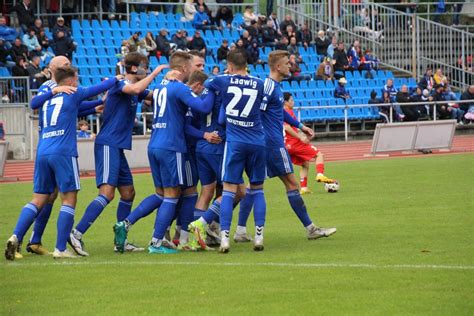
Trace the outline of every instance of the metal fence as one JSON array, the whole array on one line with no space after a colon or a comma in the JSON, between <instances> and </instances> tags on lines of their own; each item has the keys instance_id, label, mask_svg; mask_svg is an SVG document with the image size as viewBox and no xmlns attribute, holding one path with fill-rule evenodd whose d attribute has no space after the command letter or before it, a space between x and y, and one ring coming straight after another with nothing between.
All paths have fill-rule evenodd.
<instances>
[{"instance_id":1,"label":"metal fence","mask_svg":"<svg viewBox=\"0 0 474 316\"><path fill-rule=\"evenodd\" d=\"M356 4L343 1L301 0L296 5L294 0L278 0L277 7L281 18L287 14L291 15L299 25L306 21L315 35L319 29L330 30L347 43L351 43L355 40L359 40L363 48L370 48L385 66L395 69L417 78L421 78L428 66L435 68L442 68L450 80L453 86L462 89L468 85L473 84L474 73L472 63L472 58L474 54L474 34L425 19L415 14L410 14L385 6L375 3L364 3Z\"/></svg>"}]
</instances>

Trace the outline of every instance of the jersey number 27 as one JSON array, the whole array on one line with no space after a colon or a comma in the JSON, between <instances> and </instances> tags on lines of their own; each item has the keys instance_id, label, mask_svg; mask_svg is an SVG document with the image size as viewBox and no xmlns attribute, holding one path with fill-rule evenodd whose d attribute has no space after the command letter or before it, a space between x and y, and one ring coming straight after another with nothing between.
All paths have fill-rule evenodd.
<instances>
[{"instance_id":1,"label":"jersey number 27","mask_svg":"<svg viewBox=\"0 0 474 316\"><path fill-rule=\"evenodd\" d=\"M226 114L230 116L247 118L252 109L254 104L257 97L258 91L253 89L244 88L243 90L238 87L234 86L229 86L227 92L234 95L229 103L226 108ZM233 109L237 106L243 95L250 96L242 111L239 115L239 109Z\"/></svg>"}]
</instances>

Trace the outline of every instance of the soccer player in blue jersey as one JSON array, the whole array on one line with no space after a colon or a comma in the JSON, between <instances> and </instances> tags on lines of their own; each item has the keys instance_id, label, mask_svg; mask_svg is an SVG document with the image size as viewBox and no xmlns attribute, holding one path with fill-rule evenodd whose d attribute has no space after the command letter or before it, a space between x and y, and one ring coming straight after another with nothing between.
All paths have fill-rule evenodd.
<instances>
[{"instance_id":1,"label":"soccer player in blue jersey","mask_svg":"<svg viewBox=\"0 0 474 316\"><path fill-rule=\"evenodd\" d=\"M66 249L68 237L73 225L77 193L80 188L77 155L76 124L79 106L82 101L109 89L117 82L116 78L102 82L98 85L87 88L79 87L73 94L59 93L55 94L54 90L45 94L44 98L49 101L44 103L42 110L42 128L37 150L34 175L34 189L33 198L30 203L26 204L23 208L12 236L8 239L5 251L6 260L14 260L18 245L18 241L22 239L28 228L33 222L38 212L42 209L57 186L61 195L62 204L57 223L57 235L56 248L53 254L53 258L70 258L75 256ZM78 78L77 71L70 67L56 69L55 77L58 86L66 86L77 87Z\"/></svg>"},{"instance_id":2,"label":"soccer player in blue jersey","mask_svg":"<svg viewBox=\"0 0 474 316\"><path fill-rule=\"evenodd\" d=\"M230 248L229 236L232 218L232 213L234 201L238 188L243 182L244 170L249 178L251 192L254 193L256 233L254 243L254 250L259 251L263 250L263 234L266 212L266 204L263 189L263 185L265 177L265 136L261 119L260 107L264 105L263 100L263 81L257 78L249 76L246 69L247 65L246 56L240 52L232 51L227 58L229 75L216 76L209 84L209 91L220 96L222 104L219 120L226 123L226 140L224 153L222 174L223 188L222 200L220 206L221 242L219 251L226 254Z\"/></svg>"},{"instance_id":3,"label":"soccer player in blue jersey","mask_svg":"<svg viewBox=\"0 0 474 316\"><path fill-rule=\"evenodd\" d=\"M153 90L154 112L154 120L152 134L148 148L148 153L156 194L145 199L150 199L148 207L142 207L145 214L151 207L152 211L155 205L159 206L152 240L148 249L150 253L175 253L176 250L165 247L163 240L166 230L175 216L176 205L181 195L181 188L184 184L183 171L185 167L183 155L187 151L185 138L185 118L189 107L199 112L206 114L211 111L214 100L214 95L210 94L203 100L193 95L190 87L179 81L172 81L164 80ZM175 52L170 59L170 69L182 72L182 81L187 81L190 75L192 55L184 52ZM123 221L114 225L115 237L115 243L119 251L123 251L127 230L127 222ZM136 216L141 216L139 211Z\"/></svg>"},{"instance_id":4,"label":"soccer player in blue jersey","mask_svg":"<svg viewBox=\"0 0 474 316\"><path fill-rule=\"evenodd\" d=\"M284 109L284 100L283 93L280 83L283 79L289 76L289 53L286 51L277 50L270 53L268 61L270 69L270 76L265 80L264 101L261 108L262 112L262 120L265 133L266 155L266 165L268 178L279 177L285 186L289 202L293 210L300 220L306 229L308 239L317 239L323 237L328 237L336 232L336 228L322 228L314 225L309 216L303 199L300 194L297 180L293 172L293 167L288 153L285 147L283 132L283 121L298 128L310 137L314 135L313 131L291 117ZM257 209L257 203L255 194L250 189L241 204L241 208L239 216L239 223L234 239L237 240L246 234L246 222L253 205Z\"/></svg>"},{"instance_id":5,"label":"soccer player in blue jersey","mask_svg":"<svg viewBox=\"0 0 474 316\"><path fill-rule=\"evenodd\" d=\"M60 91L67 93L72 93L76 91L75 87L62 86L58 86L55 80L55 72L57 68L71 66L70 60L63 56L57 56L50 60L49 66L52 75L51 79L43 83L38 89L37 98L35 96L32 100L31 105L32 109L38 109L39 124L39 132L41 133L43 115L42 114L42 106L45 101L43 95L53 90L56 95ZM48 255L49 251L43 246L41 240L52 210L54 202L57 197L57 188L50 196L46 204L35 219L32 234L26 248L28 252L40 255ZM102 111L102 105L103 101L101 99L93 101L83 101L79 109L78 117L86 116L90 114L97 113ZM19 240L19 247L16 253L16 259L21 259L22 257L20 250L20 247L22 240Z\"/></svg>"},{"instance_id":6,"label":"soccer player in blue jersey","mask_svg":"<svg viewBox=\"0 0 474 316\"><path fill-rule=\"evenodd\" d=\"M156 68L150 75L146 76L148 65L146 57L139 53L128 53L124 60L126 73L125 79L120 81L108 91L103 117L103 121L100 131L95 140L94 150L96 177L96 184L99 190L98 195L88 206L83 216L70 235L69 243L77 254L81 256L89 256L84 249L82 238L83 236L109 203L114 199L116 188L120 195L117 210L117 220L122 222L130 213L135 193L131 171L123 150L131 150L132 142L132 132L136 116L137 104L148 96L151 100L152 93L146 89L153 80L167 65L162 65ZM126 242L125 251L143 251L143 249Z\"/></svg>"}]
</instances>

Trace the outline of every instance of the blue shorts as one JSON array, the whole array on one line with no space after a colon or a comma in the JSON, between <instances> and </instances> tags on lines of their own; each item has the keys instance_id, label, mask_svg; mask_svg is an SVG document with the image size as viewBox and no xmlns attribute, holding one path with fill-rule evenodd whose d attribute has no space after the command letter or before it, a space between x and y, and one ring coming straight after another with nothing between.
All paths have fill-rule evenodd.
<instances>
[{"instance_id":1,"label":"blue shorts","mask_svg":"<svg viewBox=\"0 0 474 316\"><path fill-rule=\"evenodd\" d=\"M183 154L184 160L184 184L183 188L187 188L195 186L197 186L199 180L196 162L195 154L192 152L188 152Z\"/></svg>"},{"instance_id":2,"label":"blue shorts","mask_svg":"<svg viewBox=\"0 0 474 316\"><path fill-rule=\"evenodd\" d=\"M239 184L243 183L243 172L245 171L251 184L258 184L263 183L266 175L265 168L266 163L265 154L265 147L257 145L235 142L226 142L224 153L223 162L222 181L234 184Z\"/></svg>"},{"instance_id":3,"label":"blue shorts","mask_svg":"<svg viewBox=\"0 0 474 316\"><path fill-rule=\"evenodd\" d=\"M160 188L169 188L181 186L184 186L184 176L183 172L185 168L185 163L183 157L184 156L181 152L177 152L163 149L148 148L148 154L149 162L155 187Z\"/></svg>"},{"instance_id":4,"label":"blue shorts","mask_svg":"<svg viewBox=\"0 0 474 316\"><path fill-rule=\"evenodd\" d=\"M272 178L278 176L282 176L288 174L293 173L293 166L291 160L287 150L285 147L266 147L266 157L267 177Z\"/></svg>"},{"instance_id":5,"label":"blue shorts","mask_svg":"<svg viewBox=\"0 0 474 316\"><path fill-rule=\"evenodd\" d=\"M197 168L200 180L202 185L208 185L217 182L219 185L222 181L222 175L221 177L222 170L222 166L223 154L209 154L197 152L196 155Z\"/></svg>"},{"instance_id":6,"label":"blue shorts","mask_svg":"<svg viewBox=\"0 0 474 316\"><path fill-rule=\"evenodd\" d=\"M108 184L115 187L133 185L133 180L130 168L126 159L123 149L106 145L96 144L94 146L96 178L96 184L98 188L103 184Z\"/></svg>"},{"instance_id":7,"label":"blue shorts","mask_svg":"<svg viewBox=\"0 0 474 316\"><path fill-rule=\"evenodd\" d=\"M71 192L80 190L79 171L77 157L60 155L47 155L43 156L37 156L35 163L34 174L34 192L40 194L49 194L53 192L57 186L61 193Z\"/></svg>"}]
</instances>

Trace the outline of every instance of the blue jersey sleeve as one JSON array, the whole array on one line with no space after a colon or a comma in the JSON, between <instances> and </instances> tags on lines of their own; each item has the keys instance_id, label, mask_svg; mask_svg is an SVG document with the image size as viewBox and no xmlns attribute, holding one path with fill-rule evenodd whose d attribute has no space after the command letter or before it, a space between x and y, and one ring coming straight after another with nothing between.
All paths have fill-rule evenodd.
<instances>
[{"instance_id":1,"label":"blue jersey sleeve","mask_svg":"<svg viewBox=\"0 0 474 316\"><path fill-rule=\"evenodd\" d=\"M82 100L87 99L91 97L99 94L111 88L117 83L117 79L116 78L112 78L104 81L99 84L89 87L82 89L81 88L81 92L78 99Z\"/></svg>"},{"instance_id":2,"label":"blue jersey sleeve","mask_svg":"<svg viewBox=\"0 0 474 316\"><path fill-rule=\"evenodd\" d=\"M284 117L284 122L287 123L296 128L299 128L300 124L300 122L296 120L285 110L283 111Z\"/></svg>"},{"instance_id":3,"label":"blue jersey sleeve","mask_svg":"<svg viewBox=\"0 0 474 316\"><path fill-rule=\"evenodd\" d=\"M188 117L190 116L186 117L185 129L185 133L190 136L197 139L203 139L204 137L204 132L198 129L192 125L192 117Z\"/></svg>"},{"instance_id":4,"label":"blue jersey sleeve","mask_svg":"<svg viewBox=\"0 0 474 316\"><path fill-rule=\"evenodd\" d=\"M186 89L178 95L179 100L187 106L200 113L207 114L211 112L214 102L215 93L209 92L204 99L194 95L190 89Z\"/></svg>"},{"instance_id":5,"label":"blue jersey sleeve","mask_svg":"<svg viewBox=\"0 0 474 316\"><path fill-rule=\"evenodd\" d=\"M144 100L148 96L151 91L148 89L146 89L138 95L138 101L140 102Z\"/></svg>"},{"instance_id":6,"label":"blue jersey sleeve","mask_svg":"<svg viewBox=\"0 0 474 316\"><path fill-rule=\"evenodd\" d=\"M53 94L52 90L50 90L48 91L43 93L39 93L33 98L32 99L31 104L31 108L33 109L37 109L41 107L44 103L45 102L53 97Z\"/></svg>"}]
</instances>

